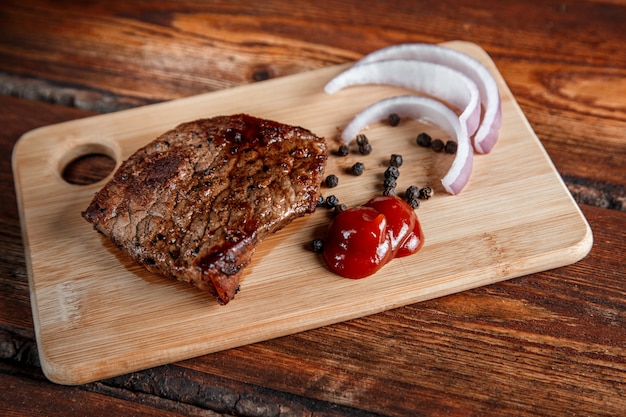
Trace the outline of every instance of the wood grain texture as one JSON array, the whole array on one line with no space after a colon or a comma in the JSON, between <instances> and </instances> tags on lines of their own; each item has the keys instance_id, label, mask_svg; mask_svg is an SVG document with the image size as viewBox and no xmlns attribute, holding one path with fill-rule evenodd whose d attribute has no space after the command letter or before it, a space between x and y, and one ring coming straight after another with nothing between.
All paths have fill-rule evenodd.
<instances>
[{"instance_id":1,"label":"wood grain texture","mask_svg":"<svg viewBox=\"0 0 626 417\"><path fill-rule=\"evenodd\" d=\"M81 3L57 1L7 1L0 6L0 219L0 360L0 377L38 395L0 395L0 413L13 416L54 415L63 409L64 415L98 414L103 400L117 406L107 408L109 415L128 415L150 403L152 416L166 413L179 403L178 415L303 416L490 416L621 415L625 407L624 376L610 373L624 368L624 262L626 255L626 219L623 214L626 179L623 161L626 125L624 94L626 6L622 0L585 0L570 2L554 0L473 1L469 0L290 2L148 2L136 0ZM76 388L61 388L43 379L28 357L35 352L22 242L10 166L10 151L21 134L36 127L91 115L75 108L106 112L187 96L262 79L349 61L385 45L410 41L440 42L459 38L477 43L492 56L527 118L590 222L596 239L591 254L576 264L355 320L261 343L195 358L172 367L159 367ZM413 378L395 370L407 362L415 370ZM234 408L241 397L247 407ZM85 389L99 394L93 396L81 395ZM231 58L237 66L220 65ZM197 371L178 371L180 365ZM306 66L296 62L305 55ZM396 332L399 342L387 336Z\"/></svg>"},{"instance_id":2,"label":"wood grain texture","mask_svg":"<svg viewBox=\"0 0 626 417\"><path fill-rule=\"evenodd\" d=\"M98 417L107 417L112 415L153 416L157 414L165 417L185 415L190 416L218 417L217 413L210 414L196 407L171 401L164 401L155 404L148 396L135 395L132 402L125 398L115 398L116 391L110 389L106 391L108 395L96 392L92 392L79 387L68 388L55 385L42 384L42 378L27 379L20 375L11 374L16 370L4 364L0 364L0 371L3 376L0 380L0 400L2 415L7 417L27 415L34 416L58 417L70 415L78 415Z\"/></svg>"},{"instance_id":3,"label":"wood grain texture","mask_svg":"<svg viewBox=\"0 0 626 417\"><path fill-rule=\"evenodd\" d=\"M486 53L473 44L458 42L448 44L481 60L498 76L503 104L503 125L496 151L476 159L471 183L459 196L448 196L438 182L451 162L451 156L434 158L432 151L420 152L413 138L425 128L435 137L443 132L407 120L402 128L372 127L367 132L375 149L365 160L368 172L359 177L340 174L353 164L352 157L330 159L326 173L339 173L342 186L327 191L351 207L381 193L380 177L391 153L403 153L406 160L398 186L404 189L413 183L432 185L436 194L419 213L427 241L419 255L400 259L366 280L344 280L328 272L318 258L305 247L328 226L329 214L322 211L298 220L260 245L236 301L223 308L182 283L168 283L127 261L112 244L93 232L80 215L101 183L84 188L62 182L59 172L71 160L84 153L101 152L112 156L119 163L136 149L182 121L220 114L255 111L255 115L306 127L327 138L331 149L336 148L335 135L365 104L399 92L388 87L355 87L329 97L323 91L323 85L346 66L331 67L277 80L44 128L25 134L15 148L13 162L26 247L36 332L42 365L47 376L58 383L77 384L284 335L576 262L587 254L593 241L590 230ZM514 156L519 165L509 163Z\"/></svg>"}]
</instances>

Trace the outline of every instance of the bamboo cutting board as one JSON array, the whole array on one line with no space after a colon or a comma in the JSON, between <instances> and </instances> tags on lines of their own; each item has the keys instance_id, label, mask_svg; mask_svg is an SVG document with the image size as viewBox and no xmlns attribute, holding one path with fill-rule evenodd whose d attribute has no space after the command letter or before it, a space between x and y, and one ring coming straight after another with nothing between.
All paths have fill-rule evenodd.
<instances>
[{"instance_id":1,"label":"bamboo cutting board","mask_svg":"<svg viewBox=\"0 0 626 417\"><path fill-rule=\"evenodd\" d=\"M437 128L408 120L397 127L374 125L366 132L374 151L368 156L329 157L326 173L339 175L339 187L323 190L324 195L334 194L349 206L362 203L382 191L382 175L391 153L401 153L404 158L398 190L413 184L433 186L436 194L417 210L425 235L425 246L417 254L392 261L375 275L361 280L348 280L328 272L320 258L307 248L314 237L321 237L332 216L326 208L299 219L261 243L243 279L241 291L231 303L222 307L211 297L187 285L151 274L132 263L79 216L104 181L86 186L68 184L60 174L73 158L92 153L105 153L120 163L138 148L181 122L222 114L245 113L305 127L328 139L330 149L336 149L338 131L365 105L403 90L381 86L352 87L330 96L323 92L324 83L347 66L338 66L165 103L48 126L24 134L14 149L13 164L27 260L34 322L42 367L49 380L63 384L83 383L238 346L261 341L576 262L587 254L593 241L590 228L489 57L482 49L470 43L454 42L447 45L479 58L496 75L501 91L504 118L498 144L490 154L475 156L473 176L465 190L455 197L444 193L439 181L451 163L453 157L416 146L414 137L422 131L447 139ZM358 160L366 164L365 174L357 178L344 171Z\"/></svg>"}]
</instances>

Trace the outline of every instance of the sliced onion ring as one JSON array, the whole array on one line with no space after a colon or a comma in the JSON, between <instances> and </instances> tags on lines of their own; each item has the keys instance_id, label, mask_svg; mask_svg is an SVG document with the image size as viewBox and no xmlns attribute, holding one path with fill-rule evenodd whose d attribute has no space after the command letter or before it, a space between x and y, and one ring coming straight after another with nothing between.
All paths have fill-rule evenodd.
<instances>
[{"instance_id":1,"label":"sliced onion ring","mask_svg":"<svg viewBox=\"0 0 626 417\"><path fill-rule=\"evenodd\" d=\"M457 141L457 151L450 169L441 180L442 184L448 193L457 194L465 187L471 175L473 164L473 153L465 125L453 111L441 102L427 97L405 95L391 97L377 102L367 107L355 116L342 132L341 140L348 145L359 132L370 124L386 118L390 113L395 113L402 117L408 117L436 125Z\"/></svg>"},{"instance_id":2,"label":"sliced onion ring","mask_svg":"<svg viewBox=\"0 0 626 417\"><path fill-rule=\"evenodd\" d=\"M468 134L471 135L477 130L480 123L480 117L481 107L479 91L475 83L460 72L443 65L427 62L400 59L392 60L378 61L352 66L329 81L325 86L325 90L328 94L332 94L346 87L358 85L372 84L391 85L410 89L430 95L462 110L459 119L466 124Z\"/></svg>"},{"instance_id":3,"label":"sliced onion ring","mask_svg":"<svg viewBox=\"0 0 626 417\"><path fill-rule=\"evenodd\" d=\"M496 80L486 67L472 57L459 51L439 45L420 43L410 43L391 46L377 50L357 61L356 65L389 60L405 59L430 62L446 66L462 73L472 80L476 85L479 91L484 111L481 124L474 136L474 149L480 153L489 153L497 141L498 135L502 120L500 96Z\"/></svg>"}]
</instances>

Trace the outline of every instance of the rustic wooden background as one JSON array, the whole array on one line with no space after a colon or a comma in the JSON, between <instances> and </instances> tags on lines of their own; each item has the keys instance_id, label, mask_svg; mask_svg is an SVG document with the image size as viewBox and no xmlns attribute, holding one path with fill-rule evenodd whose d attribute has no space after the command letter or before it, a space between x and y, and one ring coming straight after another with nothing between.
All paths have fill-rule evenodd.
<instances>
[{"instance_id":1,"label":"rustic wooden background","mask_svg":"<svg viewBox=\"0 0 626 417\"><path fill-rule=\"evenodd\" d=\"M0 272L0 415L72 415L309 416L486 416L621 415L626 408L626 51L626 2L616 0L544 1L426 1L154 2L129 0L124 2L6 1L0 5ZM458 39L475 42L489 52L591 225L595 241L591 253L577 264L303 333L77 387L63 387L47 382L38 367L24 256L10 162L12 146L23 133L40 126L240 85L351 61L377 48L403 42L441 42ZM88 178L99 171L96 163L68 175Z\"/></svg>"}]
</instances>

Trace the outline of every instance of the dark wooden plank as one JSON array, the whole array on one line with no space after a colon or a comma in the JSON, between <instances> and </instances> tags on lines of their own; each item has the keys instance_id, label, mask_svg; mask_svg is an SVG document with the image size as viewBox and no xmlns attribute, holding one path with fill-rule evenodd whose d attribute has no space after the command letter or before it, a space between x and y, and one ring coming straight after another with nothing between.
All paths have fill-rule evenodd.
<instances>
[{"instance_id":1,"label":"dark wooden plank","mask_svg":"<svg viewBox=\"0 0 626 417\"><path fill-rule=\"evenodd\" d=\"M32 377L24 374L22 370L0 362L0 415L7 417L56 417L79 416L102 417L125 416L162 416L219 417L220 414L195 406L168 400L139 393L103 387L100 392L94 391L92 386L82 387L66 387L53 384L41 377Z\"/></svg>"},{"instance_id":2,"label":"dark wooden plank","mask_svg":"<svg viewBox=\"0 0 626 417\"><path fill-rule=\"evenodd\" d=\"M362 409L359 403L343 405L332 402L313 400L309 396L294 395L290 392L279 391L226 377L217 376L174 365L168 365L114 378L90 385L97 386L97 390L125 390L155 397L163 401L172 400L182 404L190 404L229 415L263 417L285 416L292 417L340 417L347 416L374 417L380 415Z\"/></svg>"},{"instance_id":3,"label":"dark wooden plank","mask_svg":"<svg viewBox=\"0 0 626 417\"><path fill-rule=\"evenodd\" d=\"M45 79L60 86L83 86L104 94L97 100L119 100L122 107L125 99L148 102L177 98L299 72L354 58L356 54L312 44L281 39L263 31L266 23L273 27L271 16L269 21L255 20L263 3L255 3L253 8L238 4L234 11L231 2L210 5L174 3L166 7L150 4L101 3L68 8L56 3L16 2L6 9L0 24L7 35L0 37L0 70L6 73ZM25 48L31 51L26 56L22 52Z\"/></svg>"}]
</instances>

